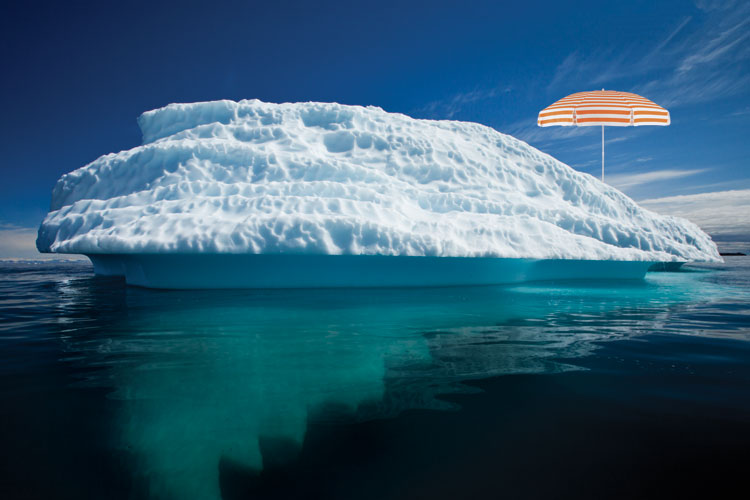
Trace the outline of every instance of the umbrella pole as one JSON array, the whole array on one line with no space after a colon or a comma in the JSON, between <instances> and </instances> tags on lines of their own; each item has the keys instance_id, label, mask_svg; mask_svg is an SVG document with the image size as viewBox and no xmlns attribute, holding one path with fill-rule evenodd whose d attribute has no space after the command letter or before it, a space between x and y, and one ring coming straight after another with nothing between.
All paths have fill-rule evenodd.
<instances>
[{"instance_id":1,"label":"umbrella pole","mask_svg":"<svg viewBox=\"0 0 750 500\"><path fill-rule=\"evenodd\" d=\"M604 125L602 125L602 182L604 182Z\"/></svg>"}]
</instances>

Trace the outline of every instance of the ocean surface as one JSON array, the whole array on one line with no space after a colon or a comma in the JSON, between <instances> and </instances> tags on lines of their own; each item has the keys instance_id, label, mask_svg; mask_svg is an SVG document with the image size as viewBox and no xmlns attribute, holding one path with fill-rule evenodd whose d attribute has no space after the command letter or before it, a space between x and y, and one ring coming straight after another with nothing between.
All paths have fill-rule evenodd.
<instances>
[{"instance_id":1,"label":"ocean surface","mask_svg":"<svg viewBox=\"0 0 750 500\"><path fill-rule=\"evenodd\" d=\"M557 282L502 286L406 289L161 291L128 287L119 279L94 277L88 263L0 263L0 498L124 499L307 498L339 499L488 498L670 498L680 496L723 497L737 487L744 492L750 459L750 257L727 257L724 265L691 266L678 273L649 273L644 280L625 282Z\"/></svg>"}]
</instances>

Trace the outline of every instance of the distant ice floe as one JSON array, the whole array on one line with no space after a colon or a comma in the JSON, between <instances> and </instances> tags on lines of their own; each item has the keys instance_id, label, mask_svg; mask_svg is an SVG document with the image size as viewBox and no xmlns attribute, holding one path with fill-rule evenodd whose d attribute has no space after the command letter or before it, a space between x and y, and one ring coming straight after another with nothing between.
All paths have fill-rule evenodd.
<instances>
[{"instance_id":1,"label":"distant ice floe","mask_svg":"<svg viewBox=\"0 0 750 500\"><path fill-rule=\"evenodd\" d=\"M715 243L699 227L684 219L659 215L643 208L616 189L575 170L519 140L476 123L416 119L377 108L324 103L265 103L257 100L221 101L171 105L144 113L138 121L144 136L142 146L106 155L60 178L53 191L51 209L38 231L37 247L42 252L101 254L267 254L475 257L633 261L720 261Z\"/></svg>"}]
</instances>

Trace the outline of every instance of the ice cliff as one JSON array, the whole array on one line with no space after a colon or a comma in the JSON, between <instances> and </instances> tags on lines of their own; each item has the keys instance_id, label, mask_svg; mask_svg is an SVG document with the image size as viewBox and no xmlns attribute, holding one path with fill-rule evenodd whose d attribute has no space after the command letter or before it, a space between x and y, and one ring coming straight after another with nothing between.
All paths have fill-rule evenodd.
<instances>
[{"instance_id":1,"label":"ice cliff","mask_svg":"<svg viewBox=\"0 0 750 500\"><path fill-rule=\"evenodd\" d=\"M125 151L105 155L85 166L62 176L53 190L51 210L39 229L37 245L41 252L96 254L318 254L656 261L719 261L719 254L709 236L687 220L658 215L643 208L619 191L573 169L517 139L476 123L420 120L376 108L322 103L266 103L256 100L172 104L143 114L139 119L144 144Z\"/></svg>"}]
</instances>

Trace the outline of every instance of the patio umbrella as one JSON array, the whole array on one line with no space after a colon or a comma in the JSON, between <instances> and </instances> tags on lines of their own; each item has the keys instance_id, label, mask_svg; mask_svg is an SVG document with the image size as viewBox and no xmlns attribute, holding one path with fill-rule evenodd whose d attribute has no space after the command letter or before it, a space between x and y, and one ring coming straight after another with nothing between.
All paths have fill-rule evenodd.
<instances>
[{"instance_id":1,"label":"patio umbrella","mask_svg":"<svg viewBox=\"0 0 750 500\"><path fill-rule=\"evenodd\" d=\"M558 126L602 126L602 181L604 181L604 126L631 126L654 125L666 126L670 124L670 116L668 111L648 99L633 93L601 90L575 93L561 99L542 110L537 118L539 127Z\"/></svg>"}]
</instances>

